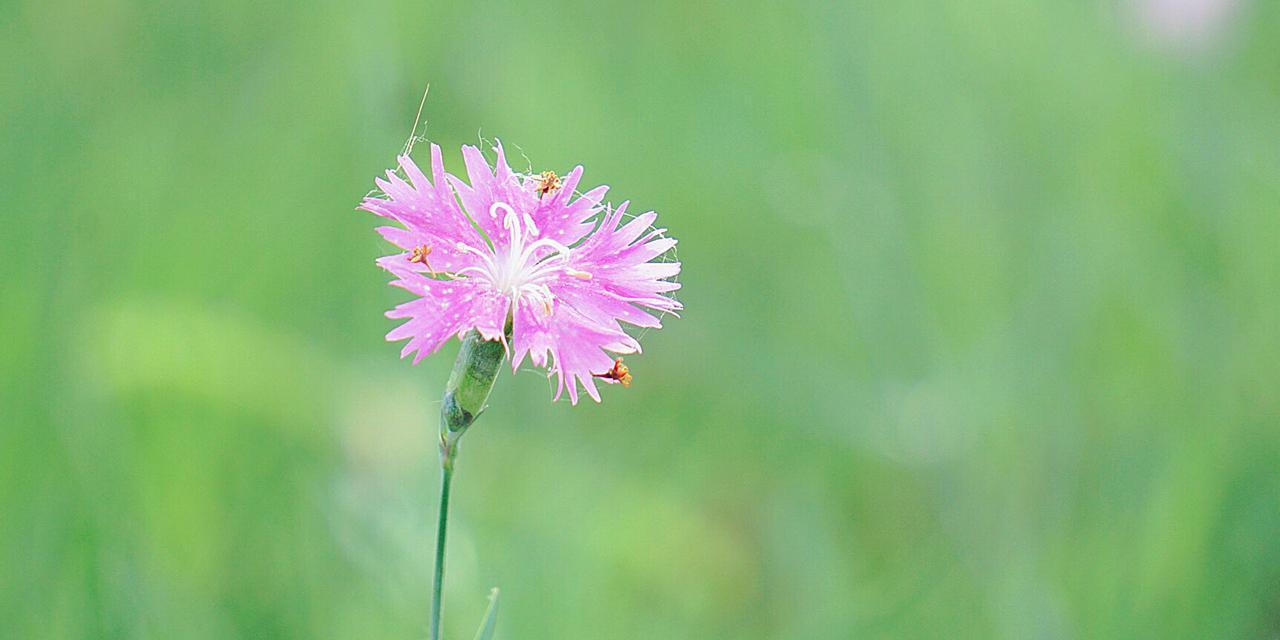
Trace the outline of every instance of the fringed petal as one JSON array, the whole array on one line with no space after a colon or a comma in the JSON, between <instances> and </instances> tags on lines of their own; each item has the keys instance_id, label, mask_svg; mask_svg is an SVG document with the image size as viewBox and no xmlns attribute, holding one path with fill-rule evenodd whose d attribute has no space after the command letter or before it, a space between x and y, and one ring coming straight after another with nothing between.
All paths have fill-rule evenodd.
<instances>
[{"instance_id":1,"label":"fringed petal","mask_svg":"<svg viewBox=\"0 0 1280 640\"><path fill-rule=\"evenodd\" d=\"M567 390L571 403L577 404L579 384L593 400L600 401L593 374L605 372L612 366L613 359L606 351L623 354L639 352L640 347L637 341L623 332L599 325L567 304L554 304L550 313L543 307L535 305L517 305L513 313L513 368L518 368L526 354L535 367L548 367L549 375L556 377L556 400Z\"/></svg>"},{"instance_id":2,"label":"fringed petal","mask_svg":"<svg viewBox=\"0 0 1280 640\"><path fill-rule=\"evenodd\" d=\"M413 361L415 365L423 358L438 350L442 344L455 335L460 337L471 328L477 329L484 338L494 340L502 338L509 305L508 299L495 291L487 283L477 279L435 280L424 276L412 270L402 257L397 255L382 259L378 263L398 278L390 283L409 291L418 297L387 312L388 318L408 320L387 334L387 341L409 340L402 350L401 358L417 351Z\"/></svg>"},{"instance_id":3,"label":"fringed petal","mask_svg":"<svg viewBox=\"0 0 1280 640\"><path fill-rule=\"evenodd\" d=\"M407 252L426 248L430 251L426 259L416 270L426 272L455 272L478 263L474 253L461 250L456 246L460 243L475 247L483 247L483 241L459 207L446 177L439 147L433 144L431 148L433 179L428 179L408 155L398 157L399 168L409 180L403 179L393 171L388 171L385 179L376 179L375 183L385 197L365 197L358 208L399 222L404 228L382 227L377 230L386 239Z\"/></svg>"},{"instance_id":4,"label":"fringed petal","mask_svg":"<svg viewBox=\"0 0 1280 640\"><path fill-rule=\"evenodd\" d=\"M529 213L537 204L535 196L523 188L520 181L507 164L502 146L499 141L495 146L497 157L493 171L479 149L466 144L462 149L470 185L450 174L449 180L466 210L474 221L483 231L497 253L501 254L511 245L508 232L503 225L503 214L494 206L500 203L510 207L513 212Z\"/></svg>"}]
</instances>

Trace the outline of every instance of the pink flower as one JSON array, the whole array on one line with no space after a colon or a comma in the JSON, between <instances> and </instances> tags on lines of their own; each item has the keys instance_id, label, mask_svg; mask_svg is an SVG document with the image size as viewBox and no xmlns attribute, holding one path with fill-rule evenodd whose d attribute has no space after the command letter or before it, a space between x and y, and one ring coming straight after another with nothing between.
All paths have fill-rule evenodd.
<instances>
[{"instance_id":1,"label":"pink flower","mask_svg":"<svg viewBox=\"0 0 1280 640\"><path fill-rule=\"evenodd\" d=\"M556 399L567 388L571 402L577 404L579 383L594 400L601 400L594 379L624 383L611 355L640 352L639 342L623 330L622 322L639 327L660 327L659 314L680 311L680 303L666 295L681 286L669 280L680 272L679 262L653 262L677 244L653 226L657 214L650 211L623 222L628 202L614 208L600 204L608 187L600 186L577 196L582 167L575 167L562 181L549 171L539 176L514 173L507 164L499 142L494 170L475 146L462 147L470 184L444 171L439 146L431 145L432 174L429 179L406 154L397 158L407 181L391 171L376 183L386 197L366 197L358 207L402 224L377 229L381 235L404 251L377 260L397 278L391 283L417 296L387 313L387 317L408 319L386 336L390 342L409 338L400 356L416 352L414 363L439 349L449 338L474 328L487 340L505 340L504 326L510 321L513 371L527 357L557 377Z\"/></svg>"}]
</instances>

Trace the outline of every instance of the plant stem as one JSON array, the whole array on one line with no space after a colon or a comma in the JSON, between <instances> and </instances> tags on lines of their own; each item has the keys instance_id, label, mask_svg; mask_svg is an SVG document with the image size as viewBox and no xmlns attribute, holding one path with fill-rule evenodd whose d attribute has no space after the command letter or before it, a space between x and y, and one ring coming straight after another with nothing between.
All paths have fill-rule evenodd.
<instances>
[{"instance_id":1,"label":"plant stem","mask_svg":"<svg viewBox=\"0 0 1280 640\"><path fill-rule=\"evenodd\" d=\"M446 385L441 404L440 437L440 455L442 471L434 577L433 582L429 640L440 640L443 578L448 510L451 482L460 439L465 432L484 410L506 348L504 342L495 340L487 341L475 330L471 330L464 338L453 369ZM510 321L506 330L508 342L510 338Z\"/></svg>"},{"instance_id":2,"label":"plant stem","mask_svg":"<svg viewBox=\"0 0 1280 640\"><path fill-rule=\"evenodd\" d=\"M431 609L430 640L439 640L440 636L443 580L448 509L453 468L454 458L456 454L456 444L446 449L446 445L442 443L442 474L435 561Z\"/></svg>"}]
</instances>

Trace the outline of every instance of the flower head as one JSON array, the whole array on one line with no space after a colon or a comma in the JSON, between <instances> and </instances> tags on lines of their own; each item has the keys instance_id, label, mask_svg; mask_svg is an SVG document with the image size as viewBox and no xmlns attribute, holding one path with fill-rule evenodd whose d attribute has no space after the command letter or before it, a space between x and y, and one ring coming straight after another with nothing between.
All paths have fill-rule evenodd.
<instances>
[{"instance_id":1,"label":"flower head","mask_svg":"<svg viewBox=\"0 0 1280 640\"><path fill-rule=\"evenodd\" d=\"M366 197L358 207L400 223L378 228L380 234L403 251L377 260L397 278L391 283L416 295L386 314L407 321L386 335L389 341L409 339L400 356L416 353L414 363L437 350L451 337L474 329L487 340L505 340L509 325L512 368L517 369L526 358L556 377L556 399L567 389L571 401L577 403L579 385L596 401L601 400L594 380L627 385L632 379L625 366L609 355L640 352L639 342L624 330L622 323L647 328L660 327L659 314L680 311L681 304L667 295L680 285L670 280L680 272L679 262L654 262L677 244L653 226L657 213L649 212L626 219L627 202L613 208L601 202L608 188L601 186L579 194L580 165L561 178L549 171L535 175L512 172L498 143L493 168L476 147L463 146L468 181L445 172L439 147L431 145L431 175L429 179L406 154L398 159L404 179L394 171L375 181L384 197Z\"/></svg>"}]
</instances>

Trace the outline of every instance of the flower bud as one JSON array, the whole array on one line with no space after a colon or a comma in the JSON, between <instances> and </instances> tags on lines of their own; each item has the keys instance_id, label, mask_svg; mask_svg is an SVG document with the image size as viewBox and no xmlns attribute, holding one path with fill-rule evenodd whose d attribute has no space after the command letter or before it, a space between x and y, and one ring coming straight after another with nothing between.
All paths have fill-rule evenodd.
<instances>
[{"instance_id":1,"label":"flower bud","mask_svg":"<svg viewBox=\"0 0 1280 640\"><path fill-rule=\"evenodd\" d=\"M440 430L442 454L450 459L456 450L455 443L485 408L500 366L505 358L505 348L501 341L483 339L479 333L473 330L464 336L452 373L448 380L442 401Z\"/></svg>"}]
</instances>

